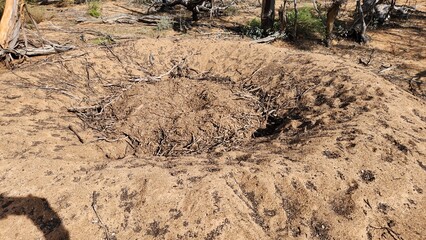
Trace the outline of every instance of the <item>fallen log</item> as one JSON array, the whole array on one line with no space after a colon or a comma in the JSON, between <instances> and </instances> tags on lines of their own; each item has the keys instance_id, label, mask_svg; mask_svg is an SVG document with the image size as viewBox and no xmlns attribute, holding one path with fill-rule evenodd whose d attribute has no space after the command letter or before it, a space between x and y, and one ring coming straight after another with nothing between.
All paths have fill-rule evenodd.
<instances>
[{"instance_id":1,"label":"fallen log","mask_svg":"<svg viewBox=\"0 0 426 240\"><path fill-rule=\"evenodd\" d=\"M64 52L74 49L74 47L72 46L65 46L59 45L55 45L53 46L46 46L38 48L34 48L30 47L16 50L16 51L19 55L32 56L36 56L47 55Z\"/></svg>"},{"instance_id":2,"label":"fallen log","mask_svg":"<svg viewBox=\"0 0 426 240\"><path fill-rule=\"evenodd\" d=\"M38 56L54 54L63 52L68 51L74 49L74 47L72 46L67 46L58 45L54 46L46 46L38 48L32 47L18 49L14 50L6 49L0 49L0 58L8 55L21 56L27 56L29 57L34 56Z\"/></svg>"},{"instance_id":3,"label":"fallen log","mask_svg":"<svg viewBox=\"0 0 426 240\"><path fill-rule=\"evenodd\" d=\"M406 6L401 6L395 5L395 1L392 1L392 4L377 4L375 7L374 12L374 16L378 21L378 22L382 24L386 21L388 21L391 17L393 18L397 18L404 19L408 18L409 13L415 11L415 8Z\"/></svg>"},{"instance_id":4,"label":"fallen log","mask_svg":"<svg viewBox=\"0 0 426 240\"><path fill-rule=\"evenodd\" d=\"M279 38L284 37L284 34L282 34L278 32L277 32L273 34L263 38L259 39L257 39L250 42L254 43L267 43L272 42Z\"/></svg>"},{"instance_id":5,"label":"fallen log","mask_svg":"<svg viewBox=\"0 0 426 240\"><path fill-rule=\"evenodd\" d=\"M127 14L119 14L109 17L105 17L101 19L84 18L78 18L77 17L76 22L81 24L88 23L99 23L112 24L116 23L129 24L133 24L139 22L141 22L150 25L155 25L159 22L163 20L168 17L154 15L150 15L138 16ZM168 20L172 21L172 18Z\"/></svg>"},{"instance_id":6,"label":"fallen log","mask_svg":"<svg viewBox=\"0 0 426 240\"><path fill-rule=\"evenodd\" d=\"M40 6L41 5L45 5L56 4L63 2L63 0L43 0L39 1Z\"/></svg>"}]
</instances>

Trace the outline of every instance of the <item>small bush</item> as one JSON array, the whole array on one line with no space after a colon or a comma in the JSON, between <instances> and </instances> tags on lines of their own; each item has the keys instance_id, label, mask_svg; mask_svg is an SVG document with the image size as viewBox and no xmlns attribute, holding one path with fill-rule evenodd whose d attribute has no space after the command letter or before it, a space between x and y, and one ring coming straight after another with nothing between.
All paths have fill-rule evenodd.
<instances>
[{"instance_id":1,"label":"small bush","mask_svg":"<svg viewBox=\"0 0 426 240\"><path fill-rule=\"evenodd\" d=\"M88 14L93 17L97 18L101 16L101 6L100 1L92 1L88 2Z\"/></svg>"},{"instance_id":2,"label":"small bush","mask_svg":"<svg viewBox=\"0 0 426 240\"><path fill-rule=\"evenodd\" d=\"M42 8L38 6L34 6L28 5L28 11L31 16L37 24L45 20L46 15L45 13L45 9ZM26 21L28 23L32 23L31 19L27 18Z\"/></svg>"},{"instance_id":3,"label":"small bush","mask_svg":"<svg viewBox=\"0 0 426 240\"><path fill-rule=\"evenodd\" d=\"M112 44L113 42L111 38L104 37L100 37L98 38L97 38L91 41L93 43L97 45Z\"/></svg>"},{"instance_id":4,"label":"small bush","mask_svg":"<svg viewBox=\"0 0 426 240\"><path fill-rule=\"evenodd\" d=\"M310 7L302 7L298 9L297 28L297 34L307 36L314 36L318 34L324 37L325 33L325 28L320 17L313 13L314 10ZM294 30L295 15L295 11L293 10L287 13L287 31L292 33Z\"/></svg>"},{"instance_id":5,"label":"small bush","mask_svg":"<svg viewBox=\"0 0 426 240\"><path fill-rule=\"evenodd\" d=\"M247 23L243 30L243 34L249 37L254 39L258 39L262 37L263 35L263 31L261 28L261 23L260 19L256 18L253 19Z\"/></svg>"},{"instance_id":6,"label":"small bush","mask_svg":"<svg viewBox=\"0 0 426 240\"><path fill-rule=\"evenodd\" d=\"M166 17L161 17L160 21L157 23L156 28L157 31L161 31L171 29L173 27L172 20L171 22L170 18Z\"/></svg>"},{"instance_id":7,"label":"small bush","mask_svg":"<svg viewBox=\"0 0 426 240\"><path fill-rule=\"evenodd\" d=\"M238 12L238 8L234 6L231 6L229 7L224 10L224 15L227 16L233 16L237 14Z\"/></svg>"}]
</instances>

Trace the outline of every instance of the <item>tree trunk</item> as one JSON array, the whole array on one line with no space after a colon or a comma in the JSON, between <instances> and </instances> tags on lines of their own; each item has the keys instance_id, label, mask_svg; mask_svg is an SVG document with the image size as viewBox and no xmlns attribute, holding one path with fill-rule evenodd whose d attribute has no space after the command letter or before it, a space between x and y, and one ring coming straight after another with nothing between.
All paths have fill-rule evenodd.
<instances>
[{"instance_id":1,"label":"tree trunk","mask_svg":"<svg viewBox=\"0 0 426 240\"><path fill-rule=\"evenodd\" d=\"M278 11L280 27L280 33L285 33L286 28L287 24L286 9L287 0L284 0L284 1L283 5L281 5Z\"/></svg>"},{"instance_id":2,"label":"tree trunk","mask_svg":"<svg viewBox=\"0 0 426 240\"><path fill-rule=\"evenodd\" d=\"M6 0L4 9L3 14L1 18L0 25L0 47L4 49L9 49L11 50L15 48L18 40L22 24L23 16L23 10L24 2L21 0Z\"/></svg>"},{"instance_id":3,"label":"tree trunk","mask_svg":"<svg viewBox=\"0 0 426 240\"><path fill-rule=\"evenodd\" d=\"M366 31L367 25L366 27L364 12L363 8L361 5L361 0L357 0L356 6L357 10L357 15L356 15L358 19L355 24L355 26L354 28L356 40L361 43L362 42L367 42Z\"/></svg>"},{"instance_id":4,"label":"tree trunk","mask_svg":"<svg viewBox=\"0 0 426 240\"><path fill-rule=\"evenodd\" d=\"M261 28L266 32L272 29L273 29L274 24L275 4L275 0L262 0L262 4L261 21Z\"/></svg>"},{"instance_id":5,"label":"tree trunk","mask_svg":"<svg viewBox=\"0 0 426 240\"><path fill-rule=\"evenodd\" d=\"M298 13L297 0L293 0L294 12L294 23L293 36L294 40L297 40L297 34L298 18Z\"/></svg>"},{"instance_id":6,"label":"tree trunk","mask_svg":"<svg viewBox=\"0 0 426 240\"><path fill-rule=\"evenodd\" d=\"M368 41L368 37L366 33L367 29L367 25L366 22L370 22L374 16L374 10L376 5L378 1L376 0L363 0L362 6L361 4L361 0L357 0L356 11L356 12L352 29L354 36L357 41L361 43L363 42L364 43Z\"/></svg>"},{"instance_id":7,"label":"tree trunk","mask_svg":"<svg viewBox=\"0 0 426 240\"><path fill-rule=\"evenodd\" d=\"M334 27L334 23L337 16L341 7L346 1L347 0L335 0L332 5L328 10L327 12L326 29L326 45L329 46L331 45L332 36L332 32Z\"/></svg>"}]
</instances>

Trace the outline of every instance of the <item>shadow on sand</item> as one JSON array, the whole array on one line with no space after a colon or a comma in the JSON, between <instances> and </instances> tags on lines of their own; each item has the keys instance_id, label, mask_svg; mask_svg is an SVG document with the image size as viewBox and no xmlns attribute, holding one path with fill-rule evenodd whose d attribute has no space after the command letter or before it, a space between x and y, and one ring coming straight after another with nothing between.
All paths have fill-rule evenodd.
<instances>
[{"instance_id":1,"label":"shadow on sand","mask_svg":"<svg viewBox=\"0 0 426 240\"><path fill-rule=\"evenodd\" d=\"M10 197L4 196L0 194L0 220L6 218L10 215L20 215L25 216L30 219L33 223L43 234L46 240L66 240L70 239L68 231L65 229L59 216L51 207L48 201L44 198L35 197L30 195L26 197Z\"/></svg>"}]
</instances>

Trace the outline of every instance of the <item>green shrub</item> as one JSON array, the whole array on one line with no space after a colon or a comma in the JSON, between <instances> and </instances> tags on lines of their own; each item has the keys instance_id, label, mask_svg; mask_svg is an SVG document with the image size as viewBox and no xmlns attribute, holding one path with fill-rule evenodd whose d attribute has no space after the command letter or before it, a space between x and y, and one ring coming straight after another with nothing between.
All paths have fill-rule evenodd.
<instances>
[{"instance_id":1,"label":"green shrub","mask_svg":"<svg viewBox=\"0 0 426 240\"><path fill-rule=\"evenodd\" d=\"M43 21L47 17L49 17L47 13L46 15L45 9L37 5L28 5L28 11L31 16L37 24ZM29 18L26 19L27 23L32 23L32 22Z\"/></svg>"},{"instance_id":2,"label":"green shrub","mask_svg":"<svg viewBox=\"0 0 426 240\"><path fill-rule=\"evenodd\" d=\"M247 23L243 30L243 34L249 37L254 39L258 39L262 37L263 35L263 31L261 28L261 23L260 19L256 18L255 18L248 22Z\"/></svg>"},{"instance_id":3,"label":"green shrub","mask_svg":"<svg viewBox=\"0 0 426 240\"><path fill-rule=\"evenodd\" d=\"M297 34L307 36L314 36L318 34L324 37L325 33L325 28L320 17L316 15L311 7L302 7L298 9L297 26ZM295 15L295 11L293 10L287 13L287 32L293 33L294 29Z\"/></svg>"},{"instance_id":4,"label":"green shrub","mask_svg":"<svg viewBox=\"0 0 426 240\"><path fill-rule=\"evenodd\" d=\"M234 6L231 6L227 7L224 11L224 15L227 16L235 16L238 12L238 8Z\"/></svg>"},{"instance_id":5,"label":"green shrub","mask_svg":"<svg viewBox=\"0 0 426 240\"><path fill-rule=\"evenodd\" d=\"M113 42L114 41L110 38L106 37L101 37L91 40L92 43L97 45L112 44Z\"/></svg>"},{"instance_id":6,"label":"green shrub","mask_svg":"<svg viewBox=\"0 0 426 240\"><path fill-rule=\"evenodd\" d=\"M97 18L101 16L101 6L100 1L89 1L88 4L88 14L93 17Z\"/></svg>"},{"instance_id":7,"label":"green shrub","mask_svg":"<svg viewBox=\"0 0 426 240\"><path fill-rule=\"evenodd\" d=\"M173 24L170 18L166 17L161 17L159 22L157 23L156 28L157 31L161 31L171 29L173 26Z\"/></svg>"}]
</instances>

